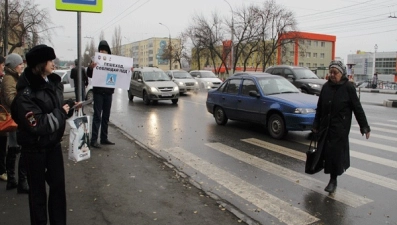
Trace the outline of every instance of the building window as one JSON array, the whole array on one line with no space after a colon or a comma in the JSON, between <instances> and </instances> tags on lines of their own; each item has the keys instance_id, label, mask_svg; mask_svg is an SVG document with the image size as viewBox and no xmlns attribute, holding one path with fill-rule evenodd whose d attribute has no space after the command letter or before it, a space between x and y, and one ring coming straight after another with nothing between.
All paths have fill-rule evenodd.
<instances>
[{"instance_id":1,"label":"building window","mask_svg":"<svg viewBox=\"0 0 397 225\"><path fill-rule=\"evenodd\" d=\"M325 53L320 53L320 58L324 59L325 55Z\"/></svg>"},{"instance_id":2,"label":"building window","mask_svg":"<svg viewBox=\"0 0 397 225\"><path fill-rule=\"evenodd\" d=\"M294 51L290 51L290 56L294 56Z\"/></svg>"},{"instance_id":3,"label":"building window","mask_svg":"<svg viewBox=\"0 0 397 225\"><path fill-rule=\"evenodd\" d=\"M325 42L321 42L321 47L325 47Z\"/></svg>"},{"instance_id":4,"label":"building window","mask_svg":"<svg viewBox=\"0 0 397 225\"><path fill-rule=\"evenodd\" d=\"M314 46L317 47L318 47L318 41L314 41Z\"/></svg>"},{"instance_id":5,"label":"building window","mask_svg":"<svg viewBox=\"0 0 397 225\"><path fill-rule=\"evenodd\" d=\"M311 57L311 53L310 52L306 52L306 57L309 58Z\"/></svg>"},{"instance_id":6,"label":"building window","mask_svg":"<svg viewBox=\"0 0 397 225\"><path fill-rule=\"evenodd\" d=\"M317 58L317 53L313 53L313 58Z\"/></svg>"},{"instance_id":7,"label":"building window","mask_svg":"<svg viewBox=\"0 0 397 225\"><path fill-rule=\"evenodd\" d=\"M304 66L304 63L299 63L299 66L302 67Z\"/></svg>"},{"instance_id":8,"label":"building window","mask_svg":"<svg viewBox=\"0 0 397 225\"><path fill-rule=\"evenodd\" d=\"M317 63L315 63L314 62L313 67L317 67Z\"/></svg>"},{"instance_id":9,"label":"building window","mask_svg":"<svg viewBox=\"0 0 397 225\"><path fill-rule=\"evenodd\" d=\"M324 64L320 64L320 67L324 67Z\"/></svg>"},{"instance_id":10,"label":"building window","mask_svg":"<svg viewBox=\"0 0 397 225\"><path fill-rule=\"evenodd\" d=\"M301 58L302 57L306 56L305 55L305 54L302 50L300 53Z\"/></svg>"},{"instance_id":11,"label":"building window","mask_svg":"<svg viewBox=\"0 0 397 225\"><path fill-rule=\"evenodd\" d=\"M310 67L310 63L306 63L306 67Z\"/></svg>"},{"instance_id":12,"label":"building window","mask_svg":"<svg viewBox=\"0 0 397 225\"><path fill-rule=\"evenodd\" d=\"M299 42L302 46L305 42L305 41L301 39Z\"/></svg>"},{"instance_id":13,"label":"building window","mask_svg":"<svg viewBox=\"0 0 397 225\"><path fill-rule=\"evenodd\" d=\"M311 46L311 40L308 40L306 41L308 46Z\"/></svg>"}]
</instances>

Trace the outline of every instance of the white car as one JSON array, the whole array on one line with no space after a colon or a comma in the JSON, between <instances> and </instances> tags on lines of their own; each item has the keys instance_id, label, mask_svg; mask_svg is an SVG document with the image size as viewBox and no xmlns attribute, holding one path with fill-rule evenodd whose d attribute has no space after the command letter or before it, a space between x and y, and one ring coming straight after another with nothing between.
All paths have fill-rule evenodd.
<instances>
[{"instance_id":1,"label":"white car","mask_svg":"<svg viewBox=\"0 0 397 225\"><path fill-rule=\"evenodd\" d=\"M194 71L190 71L191 76L197 80L199 84L199 88L204 90L215 89L219 87L222 83L222 79L221 81L212 71L202 70L192 70Z\"/></svg>"},{"instance_id":2,"label":"white car","mask_svg":"<svg viewBox=\"0 0 397 225\"><path fill-rule=\"evenodd\" d=\"M61 77L62 80L60 81L63 83L64 87L64 99L75 99L75 92L74 83L73 79L70 78L71 71L70 69L68 70L54 70L53 72ZM89 84L87 88L86 87L85 100L93 99L93 92L91 82L91 78L89 78Z\"/></svg>"},{"instance_id":3,"label":"white car","mask_svg":"<svg viewBox=\"0 0 397 225\"><path fill-rule=\"evenodd\" d=\"M166 73L170 78L170 79L178 85L180 94L184 94L187 92L188 92L192 91L196 93L199 89L199 87L198 83L187 71L183 70L168 70L170 71L166 71Z\"/></svg>"}]
</instances>

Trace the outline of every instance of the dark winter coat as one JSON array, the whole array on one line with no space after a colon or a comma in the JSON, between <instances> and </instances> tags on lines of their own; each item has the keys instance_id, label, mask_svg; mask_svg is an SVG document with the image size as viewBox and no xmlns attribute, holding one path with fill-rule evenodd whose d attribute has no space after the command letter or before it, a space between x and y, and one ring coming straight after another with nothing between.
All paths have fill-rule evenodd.
<instances>
[{"instance_id":1,"label":"dark winter coat","mask_svg":"<svg viewBox=\"0 0 397 225\"><path fill-rule=\"evenodd\" d=\"M360 128L360 132L363 134L371 131L363 109L357 95L356 90L352 83L348 81L347 77L342 77L341 81L336 84L329 80L322 88L319 98L314 122L313 129L318 131L319 136L318 147L322 149L322 157L324 160L324 172L327 174L331 173L332 174L341 175L346 169L350 167L349 138L349 134L351 126L352 116L353 111Z\"/></svg>"},{"instance_id":2,"label":"dark winter coat","mask_svg":"<svg viewBox=\"0 0 397 225\"><path fill-rule=\"evenodd\" d=\"M56 74L51 74L47 76L49 81L47 82L39 75L33 74L30 67L27 66L17 82L17 94L11 106L12 116L16 123L18 124L17 137L18 144L22 146L22 151L31 152L42 152L50 150L55 146L59 144L64 133L67 116L66 111L62 108L64 104L63 95L63 85L60 76ZM71 106L72 102L67 103Z\"/></svg>"}]
</instances>

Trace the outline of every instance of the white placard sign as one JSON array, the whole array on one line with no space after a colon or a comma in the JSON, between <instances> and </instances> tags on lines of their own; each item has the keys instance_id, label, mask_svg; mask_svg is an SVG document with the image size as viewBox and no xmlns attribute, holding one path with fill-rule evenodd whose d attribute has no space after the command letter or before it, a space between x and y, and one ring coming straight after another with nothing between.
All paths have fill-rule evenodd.
<instances>
[{"instance_id":1,"label":"white placard sign","mask_svg":"<svg viewBox=\"0 0 397 225\"><path fill-rule=\"evenodd\" d=\"M116 88L120 88L125 90L129 89L131 77L132 72L131 69L133 65L133 59L131 58L114 55L110 55L96 52L94 58L94 62L97 64L93 71L92 82L92 86L97 87Z\"/></svg>"}]
</instances>

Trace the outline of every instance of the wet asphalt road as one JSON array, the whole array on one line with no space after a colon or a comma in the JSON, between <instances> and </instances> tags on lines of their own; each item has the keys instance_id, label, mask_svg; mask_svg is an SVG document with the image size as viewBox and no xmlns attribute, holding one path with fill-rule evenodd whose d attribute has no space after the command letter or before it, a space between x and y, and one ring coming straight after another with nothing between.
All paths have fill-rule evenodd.
<instances>
[{"instance_id":1,"label":"wet asphalt road","mask_svg":"<svg viewBox=\"0 0 397 225\"><path fill-rule=\"evenodd\" d=\"M218 126L205 107L206 93L190 94L181 97L177 106L168 101L161 101L155 105L144 105L142 100L138 98L128 102L126 91L117 90L113 98L111 121L123 130L156 153L163 157L202 186L205 191L219 196L235 208L263 224L381 224L397 224L397 216L395 212L397 205L397 141L396 137L397 119L397 109L380 106L384 99L397 99L397 95L370 93L361 93L361 100L372 129L371 138L367 140L359 134L359 128L354 120L350 134L351 160L352 167L338 179L338 189L335 195L328 196L323 190L329 178L321 172L311 176L304 174L304 153L307 148L309 132L290 132L284 140L274 140L265 133L263 126L231 121L225 126Z\"/></svg>"}]
</instances>

